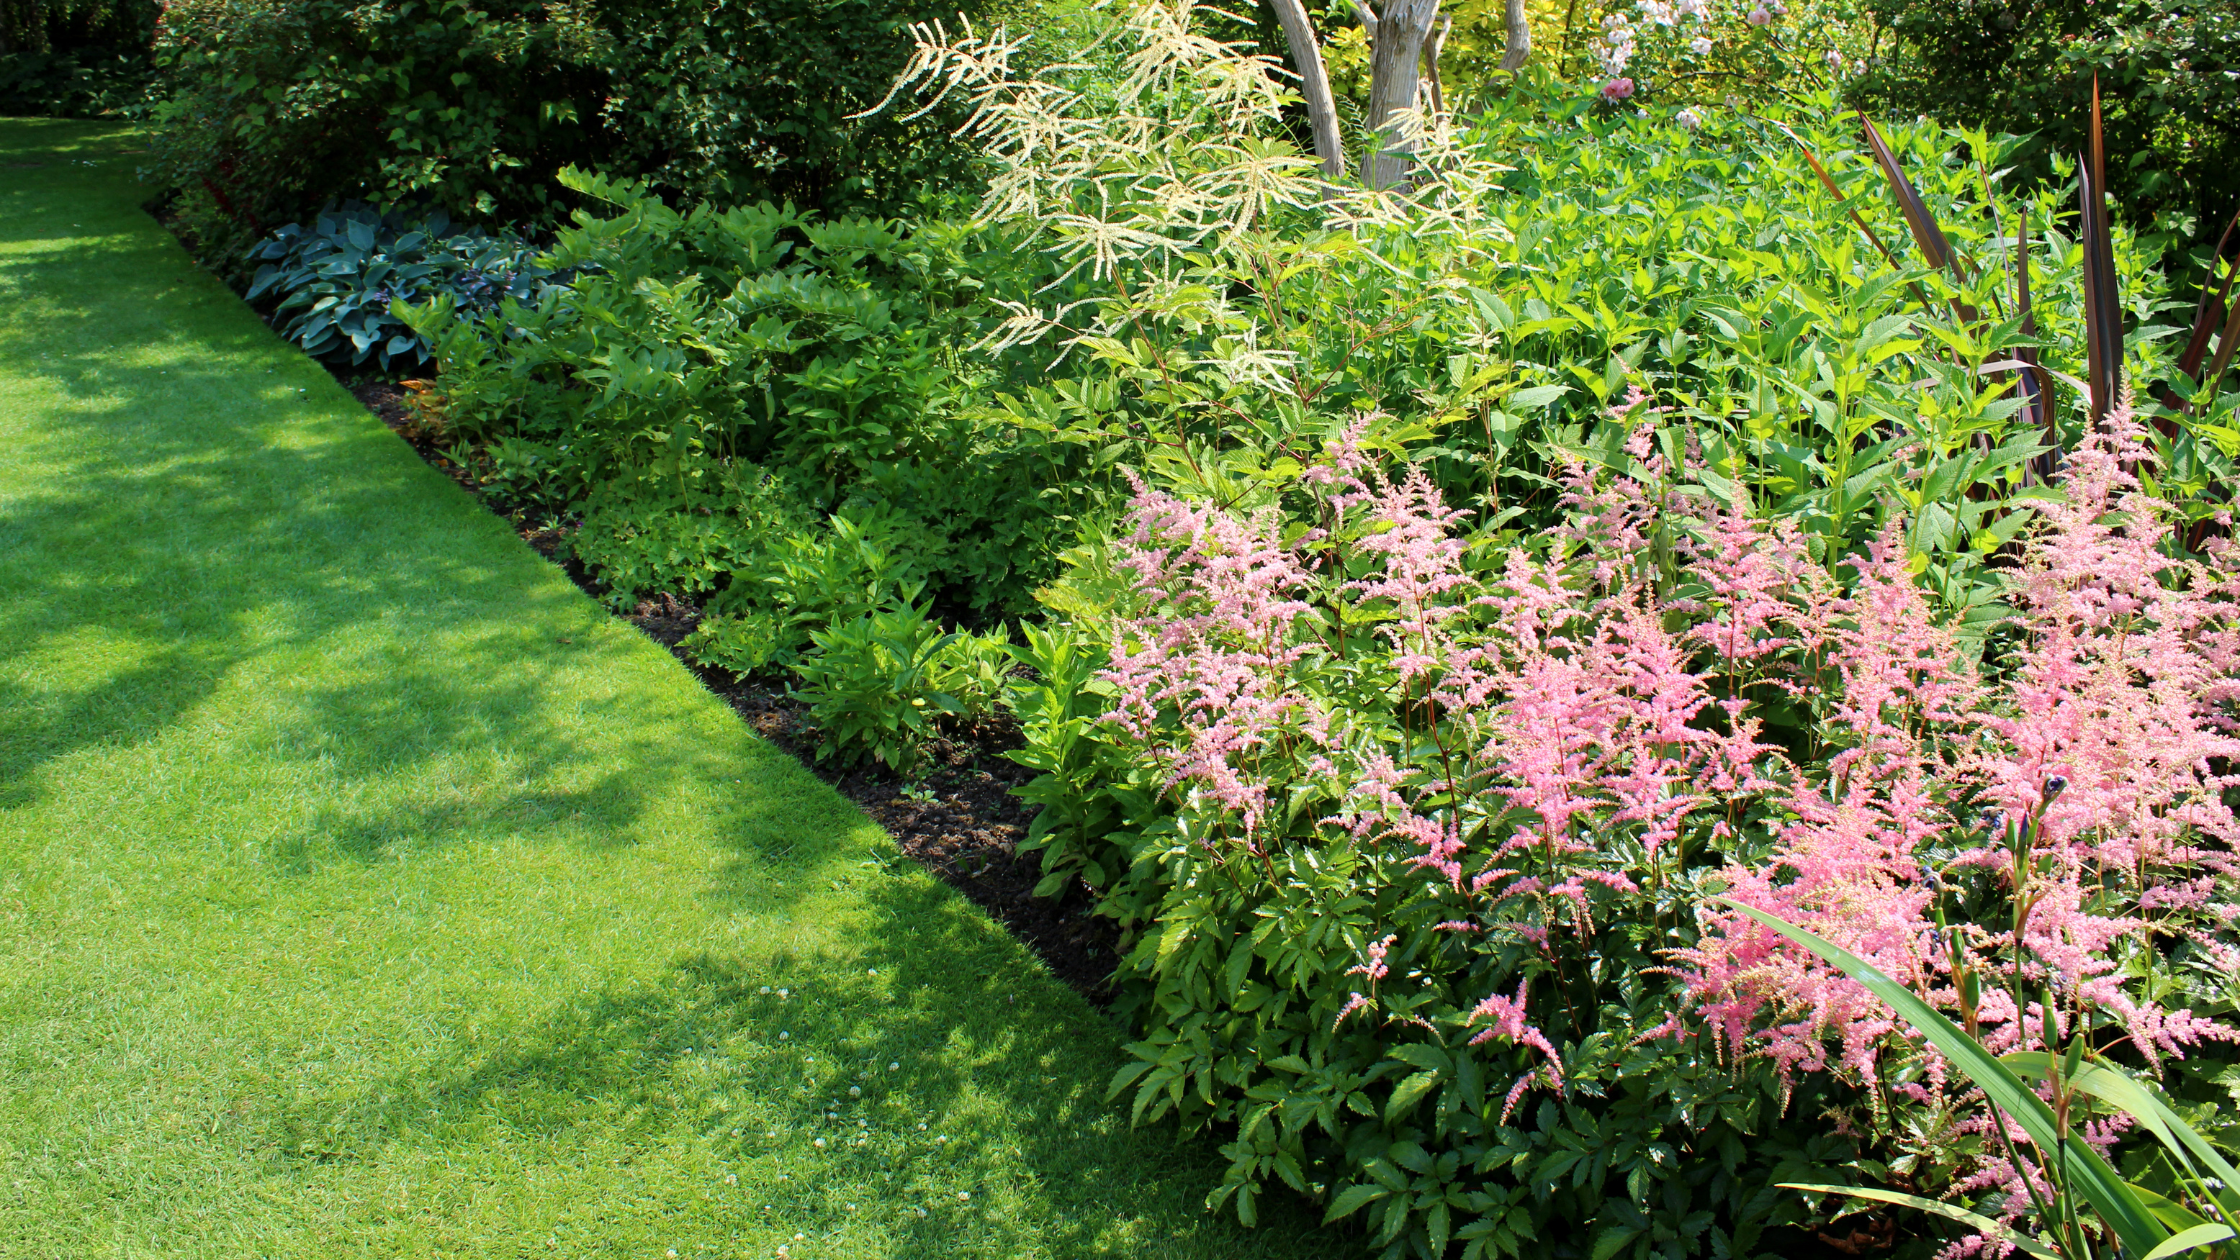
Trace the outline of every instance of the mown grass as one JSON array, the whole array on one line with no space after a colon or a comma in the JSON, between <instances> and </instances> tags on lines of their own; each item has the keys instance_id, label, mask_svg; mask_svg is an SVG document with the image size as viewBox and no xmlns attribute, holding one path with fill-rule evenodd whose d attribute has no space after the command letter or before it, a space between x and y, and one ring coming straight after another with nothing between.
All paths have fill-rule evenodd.
<instances>
[{"instance_id":1,"label":"mown grass","mask_svg":"<svg viewBox=\"0 0 2240 1260\"><path fill-rule=\"evenodd\" d=\"M534 1256L949 1256L1302 1257L1355 1251L1289 1216L1247 1233L1202 1212L1214 1157L1164 1131L1135 1133L1102 1098L1120 1036L977 912L912 866L850 806L746 730L661 650L614 622L270 333L138 209L130 134L104 125L0 121L0 1255L45 1257Z\"/></svg>"}]
</instances>

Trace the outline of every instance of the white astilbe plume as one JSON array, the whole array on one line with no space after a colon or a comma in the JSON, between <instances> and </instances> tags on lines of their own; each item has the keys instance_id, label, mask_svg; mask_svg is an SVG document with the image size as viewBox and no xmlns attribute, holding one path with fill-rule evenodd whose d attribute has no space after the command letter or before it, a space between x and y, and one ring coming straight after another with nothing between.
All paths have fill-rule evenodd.
<instances>
[{"instance_id":1,"label":"white astilbe plume","mask_svg":"<svg viewBox=\"0 0 2240 1260\"><path fill-rule=\"evenodd\" d=\"M1071 61L1020 76L1012 66L1025 41L1000 30L983 37L968 24L955 36L939 22L912 25L917 52L881 108L909 92L922 98L917 115L960 96L970 107L957 133L977 143L996 169L978 215L983 222L1017 225L1059 261L1060 276L1044 292L1085 275L1100 289L1097 299L1054 308L1013 301L986 346L1000 350L1054 336L1067 348L1123 337L1139 318L1166 318L1223 332L1220 349L1194 364L1242 388L1276 382L1291 357L1256 333L1254 315L1231 301L1229 284L1206 275L1252 275L1248 253L1262 247L1273 223L1319 215L1304 228L1350 235L1373 260L1378 240L1398 231L1408 237L1415 266L1432 257L1461 258L1499 240L1482 208L1503 172L1426 105L1397 118L1402 143L1415 157L1420 177L1407 186L1376 192L1326 183L1313 157L1300 153L1282 114L1297 98L1284 63L1203 33L1200 17L1218 12L1188 0L1117 0L1104 12L1102 32ZM1091 58L1109 67L1096 75Z\"/></svg>"}]
</instances>

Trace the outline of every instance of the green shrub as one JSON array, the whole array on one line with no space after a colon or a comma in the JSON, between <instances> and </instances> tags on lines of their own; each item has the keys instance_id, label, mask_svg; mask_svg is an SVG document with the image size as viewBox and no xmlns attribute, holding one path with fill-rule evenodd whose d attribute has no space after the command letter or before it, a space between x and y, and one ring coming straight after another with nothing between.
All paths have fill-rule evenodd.
<instances>
[{"instance_id":1,"label":"green shrub","mask_svg":"<svg viewBox=\"0 0 2240 1260\"><path fill-rule=\"evenodd\" d=\"M572 514L610 481L670 482L681 504L696 478L718 486L730 461L746 461L793 487L809 519L847 521L942 601L990 616L1015 611L1053 570L1055 545L1084 495L1080 452L988 414L984 399L1019 365L969 353L996 314L990 298L1027 285L999 239L975 239L936 224L909 231L883 220L819 220L786 207L674 210L639 186L569 174L568 182L611 213L579 213L577 226L561 231L548 264L584 270L571 287L473 317L444 295L411 316L435 346L454 432L478 447L472 465L538 512ZM717 618L766 612L798 628L831 603L797 596L816 583L780 571L856 555L856 543L837 533L829 542L769 539L764 569L736 568L709 603ZM807 641L805 628L749 636L784 655ZM639 579L594 568L624 591ZM595 540L578 548L592 559L608 555Z\"/></svg>"},{"instance_id":2,"label":"green shrub","mask_svg":"<svg viewBox=\"0 0 2240 1260\"><path fill-rule=\"evenodd\" d=\"M815 648L795 665L799 697L808 704L819 735L818 756L848 764L870 759L908 777L916 771L926 744L944 719L973 719L989 714L1001 687L1007 636L945 633L919 605L900 603L811 632Z\"/></svg>"},{"instance_id":3,"label":"green shrub","mask_svg":"<svg viewBox=\"0 0 2240 1260\"><path fill-rule=\"evenodd\" d=\"M684 645L699 661L745 674L773 665L793 665L808 648L816 631L894 608L914 605L925 588L918 563L895 543L892 519L874 515L862 522L837 512L821 524L763 536L760 548L724 574L724 585L708 601L708 615Z\"/></svg>"},{"instance_id":4,"label":"green shrub","mask_svg":"<svg viewBox=\"0 0 2240 1260\"><path fill-rule=\"evenodd\" d=\"M2175 232L2182 239L2213 240L2240 206L2240 10L2228 3L2170 3L2165 0L1876 0L1871 4L1898 50L1853 90L1858 99L1906 115L1921 111L1955 123L2033 135L2032 168L2051 175L2053 155L2075 156L2089 141L2095 77L2101 94L2113 192L2134 222Z\"/></svg>"},{"instance_id":5,"label":"green shrub","mask_svg":"<svg viewBox=\"0 0 2240 1260\"><path fill-rule=\"evenodd\" d=\"M949 119L939 112L914 122L849 117L876 103L909 49L900 30L929 7L921 0L805 0L781 5L633 0L376 0L182 0L168 8L156 51L161 76L152 115L150 174L177 195L172 209L208 261L228 265L250 239L331 199L362 199L382 206L424 201L481 221L552 222L571 201L554 177L568 163L643 175L692 198L787 199L822 210L888 212L934 194L964 173L967 153L945 139Z\"/></svg>"},{"instance_id":6,"label":"green shrub","mask_svg":"<svg viewBox=\"0 0 2240 1260\"><path fill-rule=\"evenodd\" d=\"M666 593L701 601L741 577L768 569L796 539L812 532L816 519L800 495L787 481L743 459L688 465L679 478L654 469L597 482L581 502L582 517L569 542L573 555L606 585L609 602L626 609L645 594ZM503 448L510 461L534 465L517 445ZM504 483L514 493L526 490L525 477ZM484 453L480 466L496 469L500 461ZM761 665L724 661L744 673Z\"/></svg>"},{"instance_id":7,"label":"green shrub","mask_svg":"<svg viewBox=\"0 0 2240 1260\"><path fill-rule=\"evenodd\" d=\"M152 71L144 48L118 51L87 50L74 52L0 54L0 115L87 117L120 114L139 102L146 93Z\"/></svg>"},{"instance_id":8,"label":"green shrub","mask_svg":"<svg viewBox=\"0 0 2240 1260\"><path fill-rule=\"evenodd\" d=\"M40 115L84 117L121 113L144 96L153 69L149 50L162 12L157 0L38 0L0 5L0 115Z\"/></svg>"}]
</instances>

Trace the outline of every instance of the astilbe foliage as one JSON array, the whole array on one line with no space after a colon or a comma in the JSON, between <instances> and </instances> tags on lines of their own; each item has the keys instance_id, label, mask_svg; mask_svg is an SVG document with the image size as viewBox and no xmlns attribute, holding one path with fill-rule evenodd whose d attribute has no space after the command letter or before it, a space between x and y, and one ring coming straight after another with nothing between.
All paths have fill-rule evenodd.
<instances>
[{"instance_id":1,"label":"astilbe foliage","mask_svg":"<svg viewBox=\"0 0 2240 1260\"><path fill-rule=\"evenodd\" d=\"M1729 850L1773 783L1755 718L1728 680L1756 668L1807 564L1799 540L1679 482L1642 430L1621 476L1571 469L1572 523L1540 544L1489 557L1420 470L1383 474L1360 450L1364 421L1304 472L1288 501L1242 511L1138 484L1113 563L1133 588L1110 625L1106 735L1169 801L1170 818L1142 826L1129 876L1107 894L1109 907L1146 894L1159 902L1121 977L1148 985L1145 1038L1115 1089L1136 1086L1136 1113L1238 1125L1225 1187L1245 1217L1264 1178L1326 1187L1340 1216L1365 1207L1379 1243L1432 1256L1456 1240L1472 1255L1513 1254L1537 1233L1573 1228L1699 1238L1710 1225L1743 1255L1767 1220L1738 1137L1769 1116L1770 1073L1723 1073L1689 1046L1653 1040L1679 1013L1680 982L1652 972L1670 932L1685 931L1702 876L1755 853ZM1787 1136L1752 1154L1770 1164L1795 1153Z\"/></svg>"},{"instance_id":2,"label":"astilbe foliage","mask_svg":"<svg viewBox=\"0 0 2240 1260\"><path fill-rule=\"evenodd\" d=\"M2227 539L2192 557L2177 548L2169 508L2141 488L2152 461L2143 431L2126 412L2068 456L2062 490L2023 545L2007 601L2013 611L1985 653L1936 620L1892 534L1860 561L1854 589L1803 626L1798 658L1817 664L1818 747L1812 761L1779 767L1777 839L1772 853L1724 872L1728 896L1833 939L1943 1008L1994 1051L2058 1047L2080 1031L2100 1050L2156 1071L2240 1030L2192 1009L2211 993L2183 981L2189 963L2228 973L2239 960L2231 935L2234 814L2223 798L2240 745L2232 719L2240 566ZM1953 1133L1983 1135L1991 1126L1932 1053L1864 989L1740 914L1706 911L1700 941L1678 953L1699 1023L1727 1053L1770 1060L1785 1081L1827 1071L1953 1117ZM2020 1178L2040 1176L1993 1149L1973 1162L1947 1154L1954 1192L1999 1188L2007 1216L2027 1209Z\"/></svg>"},{"instance_id":3,"label":"astilbe foliage","mask_svg":"<svg viewBox=\"0 0 2240 1260\"><path fill-rule=\"evenodd\" d=\"M1695 910L1717 891L1820 931L1957 1012L1996 1049L2036 1047L2082 1026L2150 1066L2236 1033L2187 1005L2173 956L2232 969L2228 786L2240 578L2228 543L2185 557L2139 475L2152 461L2140 429L2126 417L2067 457L2060 498L2016 546L2003 622L1962 626L1922 591L1896 518L1864 555L1820 565L1793 520L1756 516L1642 422L1612 469L1571 467L1565 525L1500 550L1416 470L1380 471L1348 432L1279 499L1248 511L1139 485L1112 563L1132 588L1109 623L1105 737L1164 798L1164 819L1135 818L1127 876L1103 894L1143 924L1120 978L1141 988L1145 1036L1115 1088L1135 1087L1137 1113L1237 1126L1223 1190L1244 1214L1268 1177L1328 1195L1335 1216L1361 1211L1392 1254L1438 1255L1451 1239L1490 1255L1583 1223L1601 1239L1714 1230L1742 1255L1768 1220L1743 1191L1766 1183L1726 1146L1739 1134L1839 1118L1812 1154L1772 1141L1756 1157L1840 1162L1845 1139L1904 1154L1917 1186L1959 1193L2018 1185L1969 1099L1865 991L1735 915ZM1595 1142L1613 1145L1592 1176L1625 1176L1626 1200L1556 1185ZM1682 1187L1665 1217L1643 1206L1693 1166L1726 1179ZM1646 421L1638 392L1612 418Z\"/></svg>"}]
</instances>

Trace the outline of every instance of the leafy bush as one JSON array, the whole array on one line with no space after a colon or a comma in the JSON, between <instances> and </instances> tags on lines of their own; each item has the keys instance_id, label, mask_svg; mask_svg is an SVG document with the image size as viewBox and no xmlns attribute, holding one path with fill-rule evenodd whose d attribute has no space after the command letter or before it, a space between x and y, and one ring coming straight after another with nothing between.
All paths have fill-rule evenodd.
<instances>
[{"instance_id":1,"label":"leafy bush","mask_svg":"<svg viewBox=\"0 0 2240 1260\"><path fill-rule=\"evenodd\" d=\"M1855 90L1859 99L1908 115L1920 110L1961 124L2033 134L2038 142L2029 155L2039 173L2052 174L2054 157L2079 153L2090 139L2096 79L2111 153L2122 158L2111 169L2112 191L2137 222L2201 241L2213 240L2240 204L2240 13L2228 4L2173 4L2158 0L1876 0L1871 6L1902 54L1888 58Z\"/></svg>"},{"instance_id":2,"label":"leafy bush","mask_svg":"<svg viewBox=\"0 0 2240 1260\"><path fill-rule=\"evenodd\" d=\"M916 769L923 747L943 718L982 718L992 710L1001 688L1006 636L944 633L920 606L904 603L810 632L816 648L796 665L802 699L808 703L819 733L819 757L849 762L870 759L908 776Z\"/></svg>"},{"instance_id":3,"label":"leafy bush","mask_svg":"<svg viewBox=\"0 0 2240 1260\"><path fill-rule=\"evenodd\" d=\"M1586 46L1592 57L1591 73L1605 101L1634 108L1651 101L1667 105L1694 105L1687 119L1790 92L1824 90L1841 80L1866 54L1862 14L1854 0L1799 0L1795 12L1782 0L1765 0L1761 3L1713 3L1707 0L1637 0L1633 4L1611 5L1598 33Z\"/></svg>"},{"instance_id":4,"label":"leafy bush","mask_svg":"<svg viewBox=\"0 0 2240 1260\"><path fill-rule=\"evenodd\" d=\"M278 297L272 319L284 336L314 356L361 365L373 358L385 372L426 359L430 345L393 313L393 304L427 300L440 291L450 296L460 311L490 310L502 300L533 301L545 290L564 287L568 277L536 263L536 250L514 236L492 236L478 229L459 232L440 208L422 217L399 209L383 212L354 202L324 210L310 225L286 224L248 254L251 262L261 262L246 294L249 301Z\"/></svg>"},{"instance_id":5,"label":"leafy bush","mask_svg":"<svg viewBox=\"0 0 2240 1260\"><path fill-rule=\"evenodd\" d=\"M1017 610L1050 568L1069 507L1082 501L1077 455L975 408L1010 367L965 353L991 318L987 296L1023 286L1000 240L974 240L934 224L911 232L881 220L820 221L785 207L673 210L641 186L567 174L570 186L613 209L606 218L583 211L548 256L552 266L589 269L569 289L473 316L442 294L411 316L435 346L456 433L480 448L470 457L483 480L508 489L524 508L564 515L588 504L585 531L639 530L595 497L610 482L672 487L664 499L633 489L625 498L660 513L737 484L740 460L788 487L802 521L847 522L882 554L875 565L845 531L822 541L799 530L758 532L752 562L735 553L703 573L714 623L699 637L733 667L785 659L810 643L808 630L883 606L902 582L921 582L936 599L988 616ZM638 571L605 567L610 544L579 536L578 550L621 595L635 594ZM857 571L894 585L858 608L824 594L828 579L857 590ZM723 626L728 617L763 617L757 626Z\"/></svg>"},{"instance_id":6,"label":"leafy bush","mask_svg":"<svg viewBox=\"0 0 2240 1260\"><path fill-rule=\"evenodd\" d=\"M155 0L41 0L37 3L0 5L0 114L82 117L121 112L144 96L151 73L150 46L162 10Z\"/></svg>"},{"instance_id":7,"label":"leafy bush","mask_svg":"<svg viewBox=\"0 0 2240 1260\"><path fill-rule=\"evenodd\" d=\"M963 151L944 143L942 118L853 120L848 116L876 102L909 47L897 34L905 18L920 16L921 0L806 0L780 5L517 0L179 0L168 8L156 52L161 74L150 142L152 177L177 194L172 211L208 260L223 264L270 226L330 200L353 198L386 205L425 201L479 220L544 223L571 201L554 176L567 163L645 174L693 197L792 198L810 205L860 211L908 205L962 170Z\"/></svg>"},{"instance_id":8,"label":"leafy bush","mask_svg":"<svg viewBox=\"0 0 2240 1260\"><path fill-rule=\"evenodd\" d=\"M0 54L0 115L90 117L120 113L138 102L146 93L151 71L144 50L113 51L88 50L58 53L39 52Z\"/></svg>"},{"instance_id":9,"label":"leafy bush","mask_svg":"<svg viewBox=\"0 0 2240 1260\"><path fill-rule=\"evenodd\" d=\"M1003 342L1054 341L1085 362L1076 376L999 400L1019 424L1133 464L1158 484L1227 502L1249 495L1362 412L1378 417L1366 441L1415 453L1442 491L1546 522L1552 471L1583 450L1589 426L1637 386L1658 395L1662 420L1720 446L1721 474L1748 484L1770 511L1804 521L1817 559L1865 545L1898 499L1914 510L1916 562L1945 600L1966 609L1996 596L1986 563L2023 519L2006 509L2034 493L2033 451L2073 440L2092 412L2086 396L2064 394L2048 412L2017 391L2011 363L2042 354L2048 380L2087 376L2084 249L2056 191L2004 192L1989 177L2011 140L1919 127L1890 132L1891 167L1907 171L1937 263L1897 255L1914 231L1830 101L1773 118L1714 114L1693 130L1664 119L1602 115L1584 101L1517 98L1458 134L1434 123L1415 138L1421 161L1440 175L1404 197L1326 190L1283 138L1283 96L1266 66L1209 41L1188 24L1185 5L1136 9L1129 88L1112 102L1055 75L1008 79L990 42L928 43L915 72L972 83L981 103L973 133L993 152L1019 155L993 178L987 213L1040 226L1054 265L1093 277L1087 289L1015 306ZM2117 227L2106 251L2127 316L2148 331L2120 345L2124 379L2169 379L2177 349L2154 319L2168 302L2146 249ZM2234 395L2226 391L2162 437L2164 474L2197 496L2227 479ZM2016 271L2029 267L2030 311L2016 304Z\"/></svg>"}]
</instances>

